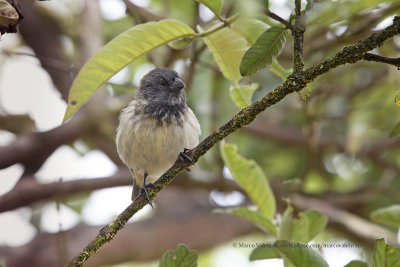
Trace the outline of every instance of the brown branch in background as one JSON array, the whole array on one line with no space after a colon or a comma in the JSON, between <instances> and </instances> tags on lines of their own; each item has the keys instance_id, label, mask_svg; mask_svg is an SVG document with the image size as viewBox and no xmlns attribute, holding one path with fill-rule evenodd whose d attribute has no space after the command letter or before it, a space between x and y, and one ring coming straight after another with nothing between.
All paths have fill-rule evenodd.
<instances>
[{"instance_id":1,"label":"brown branch in background","mask_svg":"<svg viewBox=\"0 0 400 267\"><path fill-rule=\"evenodd\" d=\"M99 189L132 184L131 175L127 169L119 171L110 177L87 179L81 179L70 181L60 182L56 182L45 184L40 184L34 179L25 179L17 184L13 190L0 196L0 213L6 211L16 209L16 208L32 204L36 202L78 193L88 192Z\"/></svg>"},{"instance_id":2,"label":"brown branch in background","mask_svg":"<svg viewBox=\"0 0 400 267\"><path fill-rule=\"evenodd\" d=\"M121 160L116 150L115 143L114 135L112 136L105 135L103 132L94 130L95 131L90 131L85 134L81 137L84 142L90 146L91 146L95 147L101 151L117 166L122 167L120 166L125 166ZM116 133L112 130L112 134Z\"/></svg>"},{"instance_id":3,"label":"brown branch in background","mask_svg":"<svg viewBox=\"0 0 400 267\"><path fill-rule=\"evenodd\" d=\"M33 132L20 136L12 143L6 146L0 147L0 155L7 155L7 157L0 157L0 169L4 169L17 163L23 164L25 168L24 176L33 174L41 167L44 162L56 149L62 145L70 143L90 132L96 129L101 122L98 118L103 117L110 113L110 109L106 108L109 98L100 92L99 92L69 121L62 125L47 131L41 132Z\"/></svg>"},{"instance_id":4,"label":"brown branch in background","mask_svg":"<svg viewBox=\"0 0 400 267\"><path fill-rule=\"evenodd\" d=\"M56 199L75 194L90 192L94 190L120 186L131 185L131 174L125 167L118 170L115 174L110 177L83 179L61 182L55 182L47 184L39 184L34 179L25 179L16 185L12 191L0 196L0 213L36 203L40 201L46 201ZM214 173L203 172L195 173L197 179L192 179L185 173L176 178L168 189L173 188L181 187L187 190L201 189L206 191L217 190L221 192L243 191L234 181L221 178L217 176L213 177ZM335 202L335 205L347 210L367 201L372 200L390 189L383 185L375 187L372 191L368 188L345 194L332 192L326 192L320 197L328 202ZM298 146L306 146L307 141L306 137L281 137L278 132L272 134L262 131L258 133L265 137L271 138L280 142L287 143ZM273 191L278 197L288 190L279 183L275 183L273 178L271 184ZM324 143L329 147L335 146L334 144ZM198 181L207 179L209 182ZM282 133L287 133L287 131L282 131Z\"/></svg>"},{"instance_id":5,"label":"brown branch in background","mask_svg":"<svg viewBox=\"0 0 400 267\"><path fill-rule=\"evenodd\" d=\"M35 54L23 52L9 50L5 50L1 52L7 56L15 56L13 55L20 56L25 56L37 58L40 61L46 61L46 69L49 69L63 73L66 75L70 75L71 71L75 74L77 72L77 68L74 67L70 64L66 62L59 59L53 58L38 54Z\"/></svg>"},{"instance_id":6,"label":"brown branch in background","mask_svg":"<svg viewBox=\"0 0 400 267\"><path fill-rule=\"evenodd\" d=\"M348 46L334 56L311 68L291 74L284 83L253 104L241 110L229 121L215 132L209 136L196 147L186 153L192 158L193 163L183 162L178 159L172 167L166 172L154 183L154 187L148 191L150 199L153 200L158 193L175 178L177 174L188 168L216 144L227 136L252 122L257 115L269 107L279 102L289 94L304 89L308 83L312 82L317 77L341 65L348 63L355 63L363 59L363 55L367 52L382 45L384 41L400 33L400 17L396 16L393 20L393 24L381 31L373 34L353 46ZM111 241L115 236L125 225L134 214L148 204L146 197L142 194L131 204L115 219L109 224L103 227L95 238L73 259L69 262L67 266L81 266L107 242Z\"/></svg>"},{"instance_id":7,"label":"brown branch in background","mask_svg":"<svg viewBox=\"0 0 400 267\"><path fill-rule=\"evenodd\" d=\"M59 146L72 142L78 138L94 124L90 122L88 117L78 115L69 122L53 129L43 132L35 132L20 136L16 141L7 146L0 147L0 155L7 155L7 157L0 157L0 169L4 169L17 163L23 164L25 168L25 175L33 174L41 167L43 163Z\"/></svg>"},{"instance_id":8,"label":"brown branch in background","mask_svg":"<svg viewBox=\"0 0 400 267\"><path fill-rule=\"evenodd\" d=\"M60 36L64 34L59 26L59 22L49 17L43 15L35 0L26 0L17 2L24 13L24 19L20 25L19 31L27 45L32 48L36 55L40 55L38 58L42 66L49 74L58 91L66 102L75 73L72 68L66 73L57 69L51 65L55 62L66 62L70 61L66 58L63 50ZM52 59L49 64L48 59Z\"/></svg>"},{"instance_id":9,"label":"brown branch in background","mask_svg":"<svg viewBox=\"0 0 400 267\"><path fill-rule=\"evenodd\" d=\"M366 53L363 58L364 60L369 61L373 61L381 63L389 64L400 68L400 57L396 58L389 58L374 54L370 53Z\"/></svg>"},{"instance_id":10,"label":"brown branch in background","mask_svg":"<svg viewBox=\"0 0 400 267\"><path fill-rule=\"evenodd\" d=\"M146 9L136 5L130 1L128 0L123 0L124 4L126 5L126 9L127 13L131 16L135 24L145 23L151 21L158 21L165 18ZM162 57L157 56L157 51L150 51L150 52L146 54L146 55L151 63L156 66L166 66L165 63L170 64L167 62L163 62ZM169 58L173 57L176 53L170 49L169 50ZM178 50L178 54L182 53Z\"/></svg>"},{"instance_id":11,"label":"brown branch in background","mask_svg":"<svg viewBox=\"0 0 400 267\"><path fill-rule=\"evenodd\" d=\"M83 178L69 181L46 183L40 183L36 182L36 178L32 176L27 177L33 179L23 179L10 191L0 196L0 213L36 203L42 201L47 201L57 199L75 194L90 192L95 190L120 186L132 185L132 179L131 174L124 165L116 173L109 177L89 178ZM183 173L173 181L172 185L186 188L195 189L200 188L207 191L216 190L223 192L243 191L234 181L223 179L211 173L203 171L196 171L196 178L209 181L207 182L200 181L191 178L193 174L189 176L187 172Z\"/></svg>"},{"instance_id":12,"label":"brown branch in background","mask_svg":"<svg viewBox=\"0 0 400 267\"><path fill-rule=\"evenodd\" d=\"M36 129L35 123L34 121L29 115L25 114L18 115L8 114L1 114L1 111L0 113L0 129L5 130L12 133L17 134L27 133L32 131Z\"/></svg>"},{"instance_id":13,"label":"brown branch in background","mask_svg":"<svg viewBox=\"0 0 400 267\"><path fill-rule=\"evenodd\" d=\"M382 6L381 8L370 10L370 12L366 14L362 12L356 13L353 17L348 19L348 27L343 34L338 37L340 41L344 41L345 39L353 37L357 38L365 36L365 32L370 32L372 28L375 28L382 20L382 18L389 17L396 14L400 11L400 4L397 0L397 4L393 1L386 6Z\"/></svg>"},{"instance_id":14,"label":"brown branch in background","mask_svg":"<svg viewBox=\"0 0 400 267\"><path fill-rule=\"evenodd\" d=\"M126 6L127 12L133 19L136 24L145 23L151 21L158 21L162 19L164 19L164 17L158 15L151 12L147 9L136 5L130 1L128 0L123 0L123 1Z\"/></svg>"},{"instance_id":15,"label":"brown branch in background","mask_svg":"<svg viewBox=\"0 0 400 267\"><path fill-rule=\"evenodd\" d=\"M101 49L103 43L102 20L99 1L85 0L83 2L83 9L79 17L79 47L79 66L83 66L90 57L94 55L97 51Z\"/></svg>"},{"instance_id":16,"label":"brown branch in background","mask_svg":"<svg viewBox=\"0 0 400 267\"><path fill-rule=\"evenodd\" d=\"M189 67L189 68L184 77L184 81L186 85L186 88L191 88L192 83L194 78L196 67L198 63L200 56L205 49L206 49L206 46L203 42L199 48L197 48L196 43L196 42L192 44L192 56L190 60L191 61Z\"/></svg>"}]
</instances>

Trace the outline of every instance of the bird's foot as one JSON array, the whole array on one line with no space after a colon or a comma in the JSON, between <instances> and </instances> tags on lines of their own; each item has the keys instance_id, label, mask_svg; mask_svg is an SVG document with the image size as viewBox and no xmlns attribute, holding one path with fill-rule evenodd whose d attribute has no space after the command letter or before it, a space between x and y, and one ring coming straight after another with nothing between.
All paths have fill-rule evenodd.
<instances>
[{"instance_id":1,"label":"bird's foot","mask_svg":"<svg viewBox=\"0 0 400 267\"><path fill-rule=\"evenodd\" d=\"M187 152L191 150L188 150L190 149L184 148L184 151L179 153L179 159L183 162L188 162L192 164L195 164L191 158L187 153ZM189 172L190 172L190 169L189 168L185 169Z\"/></svg>"},{"instance_id":2,"label":"bird's foot","mask_svg":"<svg viewBox=\"0 0 400 267\"><path fill-rule=\"evenodd\" d=\"M152 208L154 208L148 194L147 189L148 187L152 187L154 186L153 183L146 183L147 177L148 177L148 173L145 173L144 175L143 184L140 190L141 193L144 193L148 201L148 202Z\"/></svg>"},{"instance_id":3,"label":"bird's foot","mask_svg":"<svg viewBox=\"0 0 400 267\"><path fill-rule=\"evenodd\" d=\"M186 161L193 164L194 163L191 158L191 156L190 158L187 154L188 150L189 152L190 150L186 148L184 148L184 151L179 153L179 159L184 162Z\"/></svg>"},{"instance_id":4,"label":"bird's foot","mask_svg":"<svg viewBox=\"0 0 400 267\"><path fill-rule=\"evenodd\" d=\"M148 202L152 208L154 208L152 204L152 202L149 197L149 195L147 189L148 188L150 188L154 186L153 183L146 183L148 184L143 184L143 185L140 189L140 194L144 194L145 195Z\"/></svg>"}]
</instances>

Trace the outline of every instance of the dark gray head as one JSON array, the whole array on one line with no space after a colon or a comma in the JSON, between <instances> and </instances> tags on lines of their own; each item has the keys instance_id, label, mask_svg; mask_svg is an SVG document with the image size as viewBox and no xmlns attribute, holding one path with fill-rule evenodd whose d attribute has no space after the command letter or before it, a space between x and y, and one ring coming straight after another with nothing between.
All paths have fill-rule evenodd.
<instances>
[{"instance_id":1,"label":"dark gray head","mask_svg":"<svg viewBox=\"0 0 400 267\"><path fill-rule=\"evenodd\" d=\"M186 101L185 93L182 89L186 86L179 77L176 71L166 68L156 68L149 72L141 79L139 89L136 96L138 98L145 99L152 102L161 102L173 104L185 103Z\"/></svg>"}]
</instances>

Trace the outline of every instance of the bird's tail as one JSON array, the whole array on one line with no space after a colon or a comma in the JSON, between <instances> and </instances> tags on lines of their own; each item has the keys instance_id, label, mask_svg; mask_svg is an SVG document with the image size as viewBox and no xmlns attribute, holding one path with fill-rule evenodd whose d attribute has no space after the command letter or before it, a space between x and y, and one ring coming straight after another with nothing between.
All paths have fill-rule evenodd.
<instances>
[{"instance_id":1,"label":"bird's tail","mask_svg":"<svg viewBox=\"0 0 400 267\"><path fill-rule=\"evenodd\" d=\"M136 179L133 179L133 185L132 194L131 198L133 202L137 197L138 197L140 193L140 189L141 187L137 184Z\"/></svg>"}]
</instances>

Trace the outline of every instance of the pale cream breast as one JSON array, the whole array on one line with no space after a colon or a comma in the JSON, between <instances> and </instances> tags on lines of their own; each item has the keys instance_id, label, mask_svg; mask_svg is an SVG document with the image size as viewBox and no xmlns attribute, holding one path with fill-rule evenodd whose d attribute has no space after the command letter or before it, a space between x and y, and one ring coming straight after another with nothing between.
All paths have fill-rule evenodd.
<instances>
[{"instance_id":1,"label":"pale cream breast","mask_svg":"<svg viewBox=\"0 0 400 267\"><path fill-rule=\"evenodd\" d=\"M148 178L147 182L153 182L169 168L171 167L178 157L179 153L186 148L190 149L196 146L199 141L199 137L201 133L200 126L194 114L190 108L187 108L184 115L183 123L178 123L173 117L168 126L165 120L162 124L156 119L148 118L140 121L135 114L133 105L130 105L122 111L120 118L120 125L117 132L117 148L122 160L129 168L133 169L134 176L139 184L143 183L143 174L148 172Z\"/></svg>"}]
</instances>

